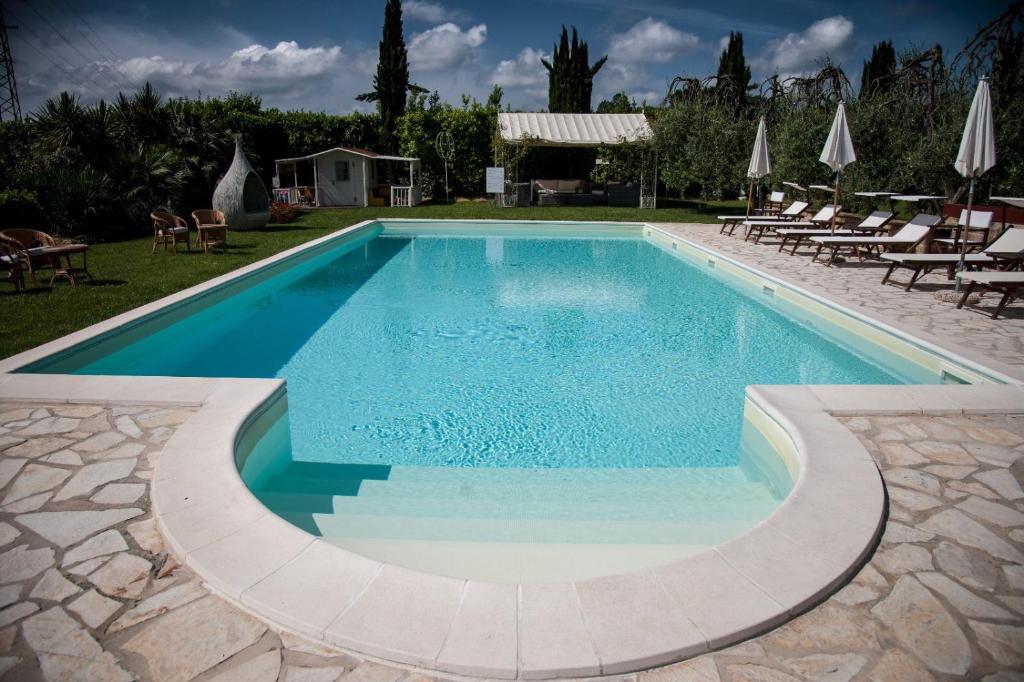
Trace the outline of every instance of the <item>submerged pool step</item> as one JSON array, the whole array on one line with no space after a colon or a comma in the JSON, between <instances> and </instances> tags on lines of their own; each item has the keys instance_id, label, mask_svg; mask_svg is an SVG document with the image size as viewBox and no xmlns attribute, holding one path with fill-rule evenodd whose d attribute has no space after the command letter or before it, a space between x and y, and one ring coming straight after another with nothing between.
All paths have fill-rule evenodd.
<instances>
[{"instance_id":1,"label":"submerged pool step","mask_svg":"<svg viewBox=\"0 0 1024 682\"><path fill-rule=\"evenodd\" d=\"M603 519L640 521L673 520L727 520L751 518L768 513L777 505L772 498L756 490L718 490L716 495L701 490L701 497L688 496L681 490L678 495L667 494L658 498L640 498L630 490L620 491L616 497L591 497L577 494L518 499L496 496L491 498L374 496L331 496L288 492L264 491L257 495L271 509L315 513L385 516L418 516L438 518L456 518L460 517L515 520L574 519Z\"/></svg>"},{"instance_id":2,"label":"submerged pool step","mask_svg":"<svg viewBox=\"0 0 1024 682\"><path fill-rule=\"evenodd\" d=\"M778 502L763 484L750 480L739 467L696 469L485 469L430 467L335 465L297 462L267 481L257 495L270 509L307 531L329 538L466 541L487 542L658 544L714 544L745 530L772 512Z\"/></svg>"},{"instance_id":3,"label":"submerged pool step","mask_svg":"<svg viewBox=\"0 0 1024 682\"><path fill-rule=\"evenodd\" d=\"M514 520L499 522L494 519L356 515L338 513L306 515L286 512L281 514L286 519L326 538L411 539L435 541L553 543L714 545L745 531L756 523L751 520L679 522L649 522L617 521L605 519L585 520Z\"/></svg>"}]
</instances>

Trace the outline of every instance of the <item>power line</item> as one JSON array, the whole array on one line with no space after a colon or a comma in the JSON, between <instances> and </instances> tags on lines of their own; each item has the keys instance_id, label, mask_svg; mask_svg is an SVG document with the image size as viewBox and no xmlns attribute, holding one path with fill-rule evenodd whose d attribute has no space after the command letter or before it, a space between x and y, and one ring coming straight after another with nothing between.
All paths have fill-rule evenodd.
<instances>
[{"instance_id":1,"label":"power line","mask_svg":"<svg viewBox=\"0 0 1024 682\"><path fill-rule=\"evenodd\" d=\"M81 57L87 66L92 66L98 74L106 76L93 61L87 56L76 46L44 15L33 5L23 0L21 2L30 8L49 28L57 34L59 38Z\"/></svg>"},{"instance_id":2,"label":"power line","mask_svg":"<svg viewBox=\"0 0 1024 682\"><path fill-rule=\"evenodd\" d=\"M62 71L66 76L73 80L82 80L65 66L57 61L39 47L26 39L24 43L49 62L55 67ZM40 45L45 45L46 41L29 25L21 26L38 41ZM96 74L86 79L86 84L97 85L94 80L103 74L97 70Z\"/></svg>"},{"instance_id":3,"label":"power line","mask_svg":"<svg viewBox=\"0 0 1024 682\"><path fill-rule=\"evenodd\" d=\"M124 59L112 49L102 38L96 30L92 28L83 15L78 13L72 6L58 4L57 0L49 0L50 4L72 25L76 26L79 34L85 39L100 58L102 60L112 59L116 62L120 62ZM118 75L118 79L122 85L129 89L138 86L115 65L111 66ZM86 26L106 48L107 54L103 52L82 28L82 26ZM74 14L73 19L67 12Z\"/></svg>"}]
</instances>

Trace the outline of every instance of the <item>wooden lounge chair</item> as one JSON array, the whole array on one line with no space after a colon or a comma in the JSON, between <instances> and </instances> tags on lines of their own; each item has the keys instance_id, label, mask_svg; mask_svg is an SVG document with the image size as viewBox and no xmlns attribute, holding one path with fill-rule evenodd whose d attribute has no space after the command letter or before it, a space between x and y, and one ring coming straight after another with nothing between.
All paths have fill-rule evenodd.
<instances>
[{"instance_id":1,"label":"wooden lounge chair","mask_svg":"<svg viewBox=\"0 0 1024 682\"><path fill-rule=\"evenodd\" d=\"M223 212L211 209L197 209L191 214L196 224L197 230L197 238L196 243L197 249L201 247L204 253L208 253L212 246L219 245L226 251L228 226Z\"/></svg>"},{"instance_id":2,"label":"wooden lounge chair","mask_svg":"<svg viewBox=\"0 0 1024 682\"><path fill-rule=\"evenodd\" d=\"M186 244L187 251L191 250L189 239L189 229L188 224L183 218L166 212L154 211L151 215L154 230L151 254L155 252L157 245L163 243L165 252L170 243L173 251L176 255L177 244L182 242Z\"/></svg>"},{"instance_id":3,"label":"wooden lounge chair","mask_svg":"<svg viewBox=\"0 0 1024 682\"><path fill-rule=\"evenodd\" d=\"M813 228L820 229L825 225L830 224L837 209L834 205L828 204L820 209L816 214L807 221L791 221L785 224L785 228L798 228L802 229ZM754 243L758 243L765 232L779 229L781 224L778 220L762 219L750 219L743 222L746 230L744 240L748 240L750 236L756 233Z\"/></svg>"},{"instance_id":4,"label":"wooden lounge chair","mask_svg":"<svg viewBox=\"0 0 1024 682\"><path fill-rule=\"evenodd\" d=\"M784 210L776 216L765 217L764 220L793 221L800 217L809 205L807 202L799 201L794 201ZM716 217L723 223L719 233L723 235L728 227L728 235L731 236L738 225L752 218L746 215L721 215Z\"/></svg>"},{"instance_id":5,"label":"wooden lounge chair","mask_svg":"<svg viewBox=\"0 0 1024 682\"><path fill-rule=\"evenodd\" d=\"M882 231L893 217L894 213L886 211L875 211L853 227L846 227L833 231L824 227L806 228L792 228L788 227L775 230L777 236L781 237L779 251L781 252L789 241L793 241L793 246L790 254L793 255L804 239L817 236L863 236Z\"/></svg>"},{"instance_id":6,"label":"wooden lounge chair","mask_svg":"<svg viewBox=\"0 0 1024 682\"><path fill-rule=\"evenodd\" d=\"M1009 272L1003 271L995 272L961 272L956 274L956 278L968 283L956 307L962 308L977 285L1002 293L1002 297L991 317L995 319L1007 304L1016 298L1018 290L1024 286L1024 272L1016 271Z\"/></svg>"},{"instance_id":7,"label":"wooden lounge chair","mask_svg":"<svg viewBox=\"0 0 1024 682\"><path fill-rule=\"evenodd\" d=\"M1010 227L979 253L966 254L964 259L966 267L973 270L979 270L986 266L1002 269L1017 268L1024 262L1024 228ZM905 268L911 270L912 274L904 289L909 291L913 284L935 268L945 268L949 279L953 279L955 268L959 265L960 255L952 253L931 254L901 253L882 254L882 259L891 262L890 266L881 282L885 285L896 268Z\"/></svg>"},{"instance_id":8,"label":"wooden lounge chair","mask_svg":"<svg viewBox=\"0 0 1024 682\"><path fill-rule=\"evenodd\" d=\"M894 235L885 237L842 236L838 237L811 237L818 247L812 260L816 261L823 249L828 248L831 254L825 265L832 266L841 248L850 248L862 259L864 253L879 253L884 249L898 249L904 251L911 251L926 238L942 218L938 216L922 213L917 215L902 227Z\"/></svg>"},{"instance_id":9,"label":"wooden lounge chair","mask_svg":"<svg viewBox=\"0 0 1024 682\"><path fill-rule=\"evenodd\" d=\"M24 291L25 286L23 273L27 268L28 257L19 243L7 237L0 235L0 273L6 273L6 280L13 283L16 292Z\"/></svg>"},{"instance_id":10,"label":"wooden lounge chair","mask_svg":"<svg viewBox=\"0 0 1024 682\"><path fill-rule=\"evenodd\" d=\"M38 230L22 228L13 228L2 231L0 235L12 240L20 245L24 255L25 264L32 284L36 285L36 273L46 269L55 270L54 260L49 256L38 252L41 248L56 245L56 240L49 234Z\"/></svg>"},{"instance_id":11,"label":"wooden lounge chair","mask_svg":"<svg viewBox=\"0 0 1024 682\"><path fill-rule=\"evenodd\" d=\"M953 233L952 237L933 239L932 243L940 247L944 247L959 254L961 247L960 238L966 239L968 252L976 250L985 245L987 231L991 226L994 216L994 211L973 210L970 219L970 226L966 226L967 218L967 212L964 208L961 212ZM971 231L982 231L982 237L972 239L970 235Z\"/></svg>"}]
</instances>

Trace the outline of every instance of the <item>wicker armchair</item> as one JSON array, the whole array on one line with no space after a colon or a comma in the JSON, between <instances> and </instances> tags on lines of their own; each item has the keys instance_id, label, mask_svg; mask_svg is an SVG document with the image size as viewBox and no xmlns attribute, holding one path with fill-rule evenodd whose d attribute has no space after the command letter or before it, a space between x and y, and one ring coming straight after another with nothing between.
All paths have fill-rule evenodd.
<instances>
[{"instance_id":1,"label":"wicker armchair","mask_svg":"<svg viewBox=\"0 0 1024 682\"><path fill-rule=\"evenodd\" d=\"M22 260L26 261L23 265L27 268L31 282L36 285L36 272L48 269L54 270L54 259L47 255L31 253L37 248L56 245L56 240L49 234L38 230L23 228L12 228L0 232L0 236L5 237L19 245L23 253Z\"/></svg>"},{"instance_id":2,"label":"wicker armchair","mask_svg":"<svg viewBox=\"0 0 1024 682\"><path fill-rule=\"evenodd\" d=\"M226 250L228 226L223 212L213 209L197 209L191 214L196 224L198 234L196 244L197 248L202 247L204 253L208 253L212 246L219 245Z\"/></svg>"},{"instance_id":3,"label":"wicker armchair","mask_svg":"<svg viewBox=\"0 0 1024 682\"><path fill-rule=\"evenodd\" d=\"M0 234L0 274L6 274L5 279L13 283L16 292L23 291L25 287L23 271L27 269L28 257L22 248L20 243Z\"/></svg>"},{"instance_id":4,"label":"wicker armchair","mask_svg":"<svg viewBox=\"0 0 1024 682\"><path fill-rule=\"evenodd\" d=\"M168 243L172 246L172 250L176 255L177 243L184 242L188 251L190 251L189 230L188 224L183 218L166 212L154 211L151 215L154 230L151 254L155 252L157 245L162 243L166 252Z\"/></svg>"}]
</instances>

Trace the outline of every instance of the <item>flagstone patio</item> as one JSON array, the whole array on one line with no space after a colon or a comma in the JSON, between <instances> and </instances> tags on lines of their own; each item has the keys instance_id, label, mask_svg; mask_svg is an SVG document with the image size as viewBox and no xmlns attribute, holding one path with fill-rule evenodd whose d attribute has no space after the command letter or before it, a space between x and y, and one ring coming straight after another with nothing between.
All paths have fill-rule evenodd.
<instances>
[{"instance_id":1,"label":"flagstone patio","mask_svg":"<svg viewBox=\"0 0 1024 682\"><path fill-rule=\"evenodd\" d=\"M372 662L278 630L209 592L197 577L170 557L149 513L148 485L163 444L192 413L192 409L88 405L33 405L0 402L0 667L4 679L303 680L405 680L422 677L416 671ZM821 605L769 633L726 650L639 675L642 680L847 680L1012 679L1024 670L1024 417L915 416L897 417L848 417L842 419L876 458L886 480L891 507L881 545L852 581Z\"/></svg>"}]
</instances>

